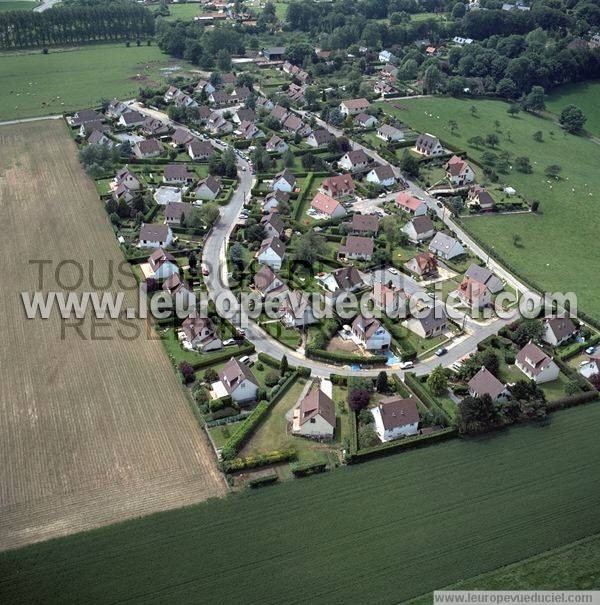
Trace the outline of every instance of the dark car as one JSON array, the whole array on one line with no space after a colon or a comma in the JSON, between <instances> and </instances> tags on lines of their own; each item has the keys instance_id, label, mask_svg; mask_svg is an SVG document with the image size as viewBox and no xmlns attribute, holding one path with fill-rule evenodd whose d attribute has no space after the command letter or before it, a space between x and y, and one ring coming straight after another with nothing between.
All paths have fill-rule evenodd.
<instances>
[{"instance_id":1,"label":"dark car","mask_svg":"<svg viewBox=\"0 0 600 605\"><path fill-rule=\"evenodd\" d=\"M444 355L448 352L446 348L445 347L441 347L435 351L435 355L439 357Z\"/></svg>"}]
</instances>

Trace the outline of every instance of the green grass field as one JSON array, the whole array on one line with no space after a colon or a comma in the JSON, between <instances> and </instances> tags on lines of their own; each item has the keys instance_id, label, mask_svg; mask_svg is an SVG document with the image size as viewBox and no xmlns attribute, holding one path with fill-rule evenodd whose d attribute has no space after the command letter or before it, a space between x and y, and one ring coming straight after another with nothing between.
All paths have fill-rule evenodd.
<instances>
[{"instance_id":1,"label":"green grass field","mask_svg":"<svg viewBox=\"0 0 600 605\"><path fill-rule=\"evenodd\" d=\"M502 568L495 571L448 586L447 590L505 590L507 586L514 590L551 590L559 587L572 590L597 590L600 586L600 535L596 535ZM428 594L409 601L410 605L431 605L432 595Z\"/></svg>"},{"instance_id":2,"label":"green grass field","mask_svg":"<svg viewBox=\"0 0 600 605\"><path fill-rule=\"evenodd\" d=\"M490 152L508 151L512 157L528 156L533 168L533 174L524 174L513 169L508 175L500 175L500 182L514 187L526 198L541 201L540 214L525 214L509 216L481 216L465 219L465 225L473 233L494 248L501 257L527 277L549 291L572 291L577 294L580 308L600 318L600 283L597 278L597 267L590 260L590 252L596 244L600 222L598 211L600 200L600 147L588 139L567 134L549 120L523 113L512 119L506 112L507 105L499 101L475 101L436 97L401 100L404 110L394 109L384 103L385 109L418 130L430 132L445 141L465 150L476 160L480 159L483 151L469 146L466 141L473 136L495 133L500 137L499 148ZM561 180L549 182L543 171L550 163L562 166ZM532 136L535 131L542 131L544 142L538 143ZM523 243L518 247L513 244L513 235L520 235ZM448 124L449 119L457 122L458 128L453 134ZM477 114L471 115L470 106L477 107ZM494 124L496 120L501 123L497 130Z\"/></svg>"},{"instance_id":3,"label":"green grass field","mask_svg":"<svg viewBox=\"0 0 600 605\"><path fill-rule=\"evenodd\" d=\"M164 19L170 21L174 21L178 19L184 21L192 21L197 14L204 12L202 5L195 3L188 3L184 4L169 4L169 11L170 15Z\"/></svg>"},{"instance_id":4,"label":"green grass field","mask_svg":"<svg viewBox=\"0 0 600 605\"><path fill-rule=\"evenodd\" d=\"M17 10L25 10L29 11L33 9L38 3L32 0L0 0L0 13L5 12Z\"/></svg>"},{"instance_id":5,"label":"green grass field","mask_svg":"<svg viewBox=\"0 0 600 605\"><path fill-rule=\"evenodd\" d=\"M600 407L597 403L553 414L550 426L526 425L486 437L450 442L343 469L305 480L289 481L279 485L82 534L0 554L0 601L12 603L116 602L122 600L137 603L173 602L316 603L397 603L479 575L600 532L599 445Z\"/></svg>"},{"instance_id":6,"label":"green grass field","mask_svg":"<svg viewBox=\"0 0 600 605\"><path fill-rule=\"evenodd\" d=\"M591 81L565 85L550 91L546 104L548 109L558 116L565 105L574 104L580 107L588 119L584 128L594 135L600 135L600 109L598 104L598 100L600 93L600 81Z\"/></svg>"},{"instance_id":7,"label":"green grass field","mask_svg":"<svg viewBox=\"0 0 600 605\"><path fill-rule=\"evenodd\" d=\"M0 121L60 113L92 106L104 98L118 97L123 98L135 95L140 87L163 81L167 72L160 70L174 64L172 60L155 46L127 47L123 44L104 44L61 50L53 50L46 56L39 51L0 53ZM181 61L175 64L185 66L185 62Z\"/></svg>"}]
</instances>

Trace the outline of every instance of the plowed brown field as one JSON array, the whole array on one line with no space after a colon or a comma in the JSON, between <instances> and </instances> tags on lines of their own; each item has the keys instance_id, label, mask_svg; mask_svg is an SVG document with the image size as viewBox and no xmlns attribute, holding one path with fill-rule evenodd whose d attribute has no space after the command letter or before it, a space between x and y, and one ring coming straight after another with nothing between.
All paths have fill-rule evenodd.
<instances>
[{"instance_id":1,"label":"plowed brown field","mask_svg":"<svg viewBox=\"0 0 600 605\"><path fill-rule=\"evenodd\" d=\"M91 289L88 262L93 261L96 286L116 292L118 284L104 288L110 263L116 266L123 260L111 228L93 185L79 166L76 149L62 121L46 121L0 127L0 248L3 268L0 292L0 324L2 343L0 350L0 549L10 548L165 509L182 506L225 493L226 487L204 434L194 418L181 387L158 340L140 319L125 327L107 318L104 325L94 325L89 312L79 333L72 328L63 330L60 316L54 311L48 320L26 319L20 293L38 289L38 268L28 262L33 259L51 259L43 284L43 291L58 290L54 269L61 260L77 259L86 271L78 292ZM69 263L60 273L63 282L76 282L77 270ZM136 302L135 291L126 293L126 302Z\"/></svg>"}]
</instances>

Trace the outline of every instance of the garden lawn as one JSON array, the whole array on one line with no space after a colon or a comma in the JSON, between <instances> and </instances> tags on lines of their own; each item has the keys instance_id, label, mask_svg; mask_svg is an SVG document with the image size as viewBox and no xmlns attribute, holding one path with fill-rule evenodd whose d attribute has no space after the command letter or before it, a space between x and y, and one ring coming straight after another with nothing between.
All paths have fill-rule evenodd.
<instances>
[{"instance_id":1,"label":"garden lawn","mask_svg":"<svg viewBox=\"0 0 600 605\"><path fill-rule=\"evenodd\" d=\"M553 89L549 94L546 103L547 109L559 116L563 108L570 104L574 104L581 108L587 118L584 128L592 134L597 136L600 135L600 108L598 103L598 99L600 94L600 80L569 84Z\"/></svg>"},{"instance_id":2,"label":"garden lawn","mask_svg":"<svg viewBox=\"0 0 600 605\"><path fill-rule=\"evenodd\" d=\"M51 49L48 55L43 55L40 50L0 53L0 121L60 113L98 105L102 98L132 98L141 87L164 82L167 72L160 69L175 65L188 65L183 61L175 62L153 45L137 47L134 43L128 48L123 43L94 45L65 49Z\"/></svg>"},{"instance_id":3,"label":"garden lawn","mask_svg":"<svg viewBox=\"0 0 600 605\"><path fill-rule=\"evenodd\" d=\"M302 341L302 338L298 330L286 327L279 321L268 320L266 323L261 324L261 327L271 336L286 346L293 349L297 349L300 345Z\"/></svg>"},{"instance_id":4,"label":"garden lawn","mask_svg":"<svg viewBox=\"0 0 600 605\"><path fill-rule=\"evenodd\" d=\"M511 267L547 291L575 292L578 297L579 308L600 319L600 283L597 278L597 268L589 255L596 245L600 221L598 210L600 199L600 147L588 139L567 134L551 121L522 112L514 118L506 114L507 104L500 101L478 101L432 97L401 100L405 110L396 110L386 103L381 104L385 110L419 130L434 134L444 141L465 150L477 161L484 151L508 150L512 157L528 156L533 168L533 174L524 174L514 170L509 175L499 175L501 183L515 187L528 200L540 200L540 214L519 214L511 216L480 216L464 219L465 227L478 238L487 243ZM494 132L500 137L498 150L479 149L468 146L467 139L478 135L484 136ZM544 174L545 166L556 164L562 167L561 180L549 182ZM531 135L542 130L544 142L536 142ZM458 127L453 135L448 125L448 120L456 120ZM515 234L521 236L522 243L516 246L513 242ZM496 120L501 123L497 133L494 124ZM477 109L476 115L471 115L471 105Z\"/></svg>"},{"instance_id":5,"label":"garden lawn","mask_svg":"<svg viewBox=\"0 0 600 605\"><path fill-rule=\"evenodd\" d=\"M0 0L0 13L5 12L19 10L23 10L30 11L38 5L38 3L34 1L26 0Z\"/></svg>"},{"instance_id":6,"label":"garden lawn","mask_svg":"<svg viewBox=\"0 0 600 605\"><path fill-rule=\"evenodd\" d=\"M0 603L134 602L221 603L281 603L290 601L318 603L397 603L488 572L600 532L600 505L598 439L600 428L600 405L594 403L553 414L549 427L529 424L477 438L459 439L259 490L212 500L192 506L0 554ZM558 560L553 589L573 587L571 560ZM595 574L587 567L588 579L598 578ZM401 502L402 514L392 514Z\"/></svg>"}]
</instances>

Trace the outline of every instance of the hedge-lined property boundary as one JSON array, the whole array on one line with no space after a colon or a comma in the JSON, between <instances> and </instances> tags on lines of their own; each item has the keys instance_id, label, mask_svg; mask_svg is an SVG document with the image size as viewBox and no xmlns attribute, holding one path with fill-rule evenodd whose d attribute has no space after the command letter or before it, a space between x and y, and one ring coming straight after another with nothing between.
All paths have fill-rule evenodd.
<instances>
[{"instance_id":1,"label":"hedge-lined property boundary","mask_svg":"<svg viewBox=\"0 0 600 605\"><path fill-rule=\"evenodd\" d=\"M431 412L439 413L441 417L443 417L447 426L452 425L452 419L450 419L445 411L437 402L433 396L424 389L414 373L408 372L405 375L405 383L408 388L413 391L418 398L422 401Z\"/></svg>"},{"instance_id":2,"label":"hedge-lined property boundary","mask_svg":"<svg viewBox=\"0 0 600 605\"><path fill-rule=\"evenodd\" d=\"M246 457L239 457L222 463L222 467L225 473L230 473L246 469L257 468L280 462L296 460L297 455L296 450L292 448L284 450L276 450L264 453Z\"/></svg>"},{"instance_id":3,"label":"hedge-lined property boundary","mask_svg":"<svg viewBox=\"0 0 600 605\"><path fill-rule=\"evenodd\" d=\"M335 363L346 364L373 365L385 365L387 361L387 357L382 355L374 355L369 357L344 353L340 353L307 347L306 352L307 357L323 361L327 361Z\"/></svg>"}]
</instances>

